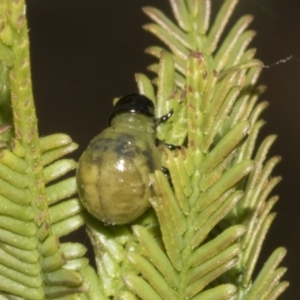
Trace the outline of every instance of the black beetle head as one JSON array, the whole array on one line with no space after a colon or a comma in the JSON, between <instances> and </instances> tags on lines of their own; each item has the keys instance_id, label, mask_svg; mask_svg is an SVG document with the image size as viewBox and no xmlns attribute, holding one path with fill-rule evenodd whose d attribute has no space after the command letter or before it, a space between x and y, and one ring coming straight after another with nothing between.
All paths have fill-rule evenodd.
<instances>
[{"instance_id":1,"label":"black beetle head","mask_svg":"<svg viewBox=\"0 0 300 300\"><path fill-rule=\"evenodd\" d=\"M109 124L111 124L111 120L115 117L114 116L120 113L128 112L135 113L139 113L152 117L154 117L154 105L152 101L145 96L139 94L133 93L123 97L118 101L114 107L112 112L109 118Z\"/></svg>"}]
</instances>

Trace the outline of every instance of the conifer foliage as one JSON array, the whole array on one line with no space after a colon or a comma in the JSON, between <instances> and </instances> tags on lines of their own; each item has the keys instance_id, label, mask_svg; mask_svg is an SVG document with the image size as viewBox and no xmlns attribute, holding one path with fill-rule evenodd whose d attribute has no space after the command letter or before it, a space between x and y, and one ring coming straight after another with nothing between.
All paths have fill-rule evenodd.
<instances>
[{"instance_id":1,"label":"conifer foliage","mask_svg":"<svg viewBox=\"0 0 300 300\"><path fill-rule=\"evenodd\" d=\"M60 178L77 167L76 161L62 157L78 147L66 134L55 134L41 138L38 135L31 83L28 40L24 0L2 0L0 4L0 99L1 140L0 169L0 299L70 299L175 300L276 299L289 285L281 279L287 269L279 266L286 252L284 248L275 249L262 268L256 264L266 235L275 215L271 210L279 197L269 195L281 178L270 175L280 157L267 158L267 152L277 137L272 135L265 138L259 146L256 142L259 131L265 122L259 117L268 104L257 100L266 88L256 83L264 64L254 58L255 50L247 47L256 33L248 28L253 16L242 16L224 38L222 34L238 0L224 0L215 19L210 21L211 0L169 0L176 20L172 21L156 8L145 6L144 11L153 22L143 26L166 44L166 48L154 46L146 50L159 61L148 68L157 75L152 81L143 74L136 74L138 89L155 103L155 115L159 117L173 110L171 118L157 126L157 136L161 141L177 146L170 148L160 145L163 166L170 171L169 179L159 169L148 176L155 194L149 199L152 208L132 224L117 226L107 226L90 216L83 208L76 193L75 176ZM96 270L91 267L85 255L86 247L74 242L60 243L59 238L67 235L84 224L94 249Z\"/></svg>"}]
</instances>

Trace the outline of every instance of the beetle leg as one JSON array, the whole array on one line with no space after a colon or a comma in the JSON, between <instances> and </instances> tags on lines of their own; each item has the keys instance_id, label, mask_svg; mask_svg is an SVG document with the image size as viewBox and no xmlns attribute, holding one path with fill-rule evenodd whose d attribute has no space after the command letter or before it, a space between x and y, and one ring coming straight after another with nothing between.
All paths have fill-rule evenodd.
<instances>
[{"instance_id":1,"label":"beetle leg","mask_svg":"<svg viewBox=\"0 0 300 300\"><path fill-rule=\"evenodd\" d=\"M175 145L166 143L158 138L155 139L155 144L157 147L161 145L162 145L169 149L169 150L173 150L180 149L181 147L181 145Z\"/></svg>"},{"instance_id":2,"label":"beetle leg","mask_svg":"<svg viewBox=\"0 0 300 300\"><path fill-rule=\"evenodd\" d=\"M155 139L155 143L156 147L157 147L163 144L163 141L156 137Z\"/></svg>"},{"instance_id":3,"label":"beetle leg","mask_svg":"<svg viewBox=\"0 0 300 300\"><path fill-rule=\"evenodd\" d=\"M155 119L155 120L158 125L166 121L172 116L174 112L172 108L167 114Z\"/></svg>"},{"instance_id":4,"label":"beetle leg","mask_svg":"<svg viewBox=\"0 0 300 300\"><path fill-rule=\"evenodd\" d=\"M162 166L161 169L161 170L167 179L171 187L173 187L173 183L172 182L170 173L168 168Z\"/></svg>"},{"instance_id":5,"label":"beetle leg","mask_svg":"<svg viewBox=\"0 0 300 300\"><path fill-rule=\"evenodd\" d=\"M180 145L176 145L165 143L164 142L165 147L166 147L170 150L174 150L179 149L182 147Z\"/></svg>"}]
</instances>

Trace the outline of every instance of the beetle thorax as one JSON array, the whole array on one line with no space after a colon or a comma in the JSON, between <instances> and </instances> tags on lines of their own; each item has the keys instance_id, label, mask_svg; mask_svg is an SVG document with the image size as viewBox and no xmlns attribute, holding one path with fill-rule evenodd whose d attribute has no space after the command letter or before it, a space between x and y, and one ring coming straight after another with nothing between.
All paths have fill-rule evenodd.
<instances>
[{"instance_id":1,"label":"beetle thorax","mask_svg":"<svg viewBox=\"0 0 300 300\"><path fill-rule=\"evenodd\" d=\"M149 133L155 133L155 125L154 118L140 113L125 112L119 114L115 116L111 122L111 126L114 127L126 127L142 131Z\"/></svg>"}]
</instances>

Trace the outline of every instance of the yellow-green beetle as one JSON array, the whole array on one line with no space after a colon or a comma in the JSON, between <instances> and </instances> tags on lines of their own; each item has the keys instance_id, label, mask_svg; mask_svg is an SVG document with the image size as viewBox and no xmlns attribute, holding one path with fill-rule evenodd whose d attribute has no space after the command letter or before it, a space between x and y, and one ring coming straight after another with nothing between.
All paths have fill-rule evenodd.
<instances>
[{"instance_id":1,"label":"yellow-green beetle","mask_svg":"<svg viewBox=\"0 0 300 300\"><path fill-rule=\"evenodd\" d=\"M152 190L149 182L148 174L161 167L160 158L160 154L155 144L155 130L154 107L152 101L143 95L131 94L120 99L116 104L110 117L109 122L110 127L107 128L94 138L80 158L77 173L77 182L79 194L83 204L92 215L106 224L123 224L130 223L143 214L150 205L149 198L152 194Z\"/></svg>"}]
</instances>

